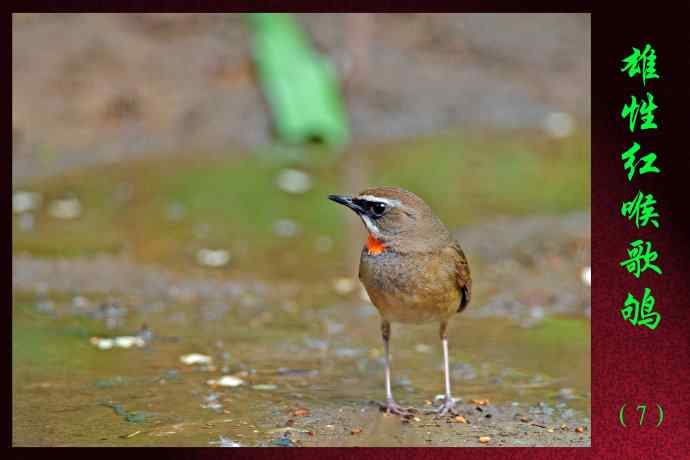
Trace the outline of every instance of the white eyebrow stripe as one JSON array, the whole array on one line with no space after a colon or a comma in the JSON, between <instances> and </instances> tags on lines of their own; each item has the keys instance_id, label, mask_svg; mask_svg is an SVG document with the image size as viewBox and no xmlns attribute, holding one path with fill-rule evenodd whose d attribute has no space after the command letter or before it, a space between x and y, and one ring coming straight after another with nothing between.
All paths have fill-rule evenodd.
<instances>
[{"instance_id":1,"label":"white eyebrow stripe","mask_svg":"<svg viewBox=\"0 0 690 460\"><path fill-rule=\"evenodd\" d=\"M362 195L357 197L357 199L362 199L368 201L376 202L380 202L390 206L399 206L401 205L400 201L391 199L382 198L370 195Z\"/></svg>"}]
</instances>

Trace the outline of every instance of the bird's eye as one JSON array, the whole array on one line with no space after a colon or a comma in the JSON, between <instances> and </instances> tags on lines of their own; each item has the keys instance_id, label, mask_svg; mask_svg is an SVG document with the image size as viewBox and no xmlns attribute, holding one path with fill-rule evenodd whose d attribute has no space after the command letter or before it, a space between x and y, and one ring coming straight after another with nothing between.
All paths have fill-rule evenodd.
<instances>
[{"instance_id":1,"label":"bird's eye","mask_svg":"<svg viewBox=\"0 0 690 460\"><path fill-rule=\"evenodd\" d=\"M371 209L372 214L376 217L378 217L382 216L387 206L383 203L377 202L372 204L370 209Z\"/></svg>"}]
</instances>

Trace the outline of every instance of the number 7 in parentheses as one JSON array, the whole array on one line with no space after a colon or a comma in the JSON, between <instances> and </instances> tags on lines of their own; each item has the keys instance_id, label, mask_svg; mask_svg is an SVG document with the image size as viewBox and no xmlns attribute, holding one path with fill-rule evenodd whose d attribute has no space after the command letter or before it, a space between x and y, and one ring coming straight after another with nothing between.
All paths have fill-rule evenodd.
<instances>
[{"instance_id":1,"label":"number 7 in parentheses","mask_svg":"<svg viewBox=\"0 0 690 460\"><path fill-rule=\"evenodd\" d=\"M639 424L641 426L643 425L646 412L646 404L641 404L636 407L636 410L640 410L641 407L642 411Z\"/></svg>"}]
</instances>

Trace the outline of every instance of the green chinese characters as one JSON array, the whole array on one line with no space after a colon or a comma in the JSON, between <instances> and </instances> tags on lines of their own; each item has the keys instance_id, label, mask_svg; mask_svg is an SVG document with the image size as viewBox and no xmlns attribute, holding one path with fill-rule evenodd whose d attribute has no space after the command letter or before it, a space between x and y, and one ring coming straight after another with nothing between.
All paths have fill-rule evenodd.
<instances>
[{"instance_id":1,"label":"green chinese characters","mask_svg":"<svg viewBox=\"0 0 690 460\"><path fill-rule=\"evenodd\" d=\"M627 218L634 221L637 228L644 227L648 224L651 223L654 227L659 228L659 223L657 219L660 216L655 207L656 201L651 193L650 194L646 194L641 191L638 191L636 196L630 201L624 201L621 207L621 215Z\"/></svg>"},{"instance_id":2,"label":"green chinese characters","mask_svg":"<svg viewBox=\"0 0 690 460\"><path fill-rule=\"evenodd\" d=\"M636 96L632 95L630 104L624 104L621 114L623 119L628 118L630 132L634 132L636 127L637 127L638 115L642 117L642 122L639 127L642 130L656 129L658 127L655 121L654 112L658 107L654 102L654 96L648 92L646 94L647 100L640 98L640 103L638 103Z\"/></svg>"},{"instance_id":3,"label":"green chinese characters","mask_svg":"<svg viewBox=\"0 0 690 460\"><path fill-rule=\"evenodd\" d=\"M629 102L624 104L620 114L621 118L625 121L630 132L658 129L654 112L658 107L651 92L646 91L644 97L638 98L631 94ZM652 330L657 328L661 320L661 315L654 310L655 301L650 288L645 288L641 301L629 292L620 313L623 319L635 326L644 326ZM652 242L638 239L629 244L626 257L618 264L638 279L647 269L661 276L662 270L656 263L660 255L653 247ZM628 201L623 201L620 210L621 215L634 223L637 229L650 225L659 228L659 214L655 207L657 203L653 195L638 190L634 198ZM656 51L650 44L646 44L642 50L633 47L633 52L622 61L625 65L619 70L631 78L640 76L644 87L648 80L660 78L656 70ZM632 146L622 153L621 158L628 181L632 182L633 178L647 174L657 174L662 171L655 164L657 157L656 153L642 151L639 142L633 142Z\"/></svg>"},{"instance_id":4,"label":"green chinese characters","mask_svg":"<svg viewBox=\"0 0 690 460\"><path fill-rule=\"evenodd\" d=\"M627 177L630 182L641 164L639 171L639 175L650 173L659 173L660 169L654 165L654 163L657 157L655 153L651 152L641 156L638 160L637 153L640 149L640 145L635 141L630 148L621 154L621 158L624 162L624 169L627 170Z\"/></svg>"},{"instance_id":5,"label":"green chinese characters","mask_svg":"<svg viewBox=\"0 0 690 460\"><path fill-rule=\"evenodd\" d=\"M630 249L627 250L629 258L620 262L620 266L624 267L637 278L639 279L641 273L649 269L650 269L658 274L662 274L661 269L652 263L658 259L658 253L652 249L652 243L648 241L637 240L630 243Z\"/></svg>"},{"instance_id":6,"label":"green chinese characters","mask_svg":"<svg viewBox=\"0 0 690 460\"><path fill-rule=\"evenodd\" d=\"M628 293L626 300L623 307L620 312L624 320L628 321L634 326L645 326L652 330L656 329L661 320L660 314L654 310L655 300L651 293L651 288L645 288L641 302L636 299L631 293Z\"/></svg>"},{"instance_id":7,"label":"green chinese characters","mask_svg":"<svg viewBox=\"0 0 690 460\"><path fill-rule=\"evenodd\" d=\"M621 72L627 72L627 75L632 78L637 75L641 75L644 86L646 83L647 79L651 79L660 78L656 71L656 53L654 49L650 44L646 44L644 49L642 52L637 48L633 47L633 53L622 60L626 64L621 70Z\"/></svg>"}]
</instances>

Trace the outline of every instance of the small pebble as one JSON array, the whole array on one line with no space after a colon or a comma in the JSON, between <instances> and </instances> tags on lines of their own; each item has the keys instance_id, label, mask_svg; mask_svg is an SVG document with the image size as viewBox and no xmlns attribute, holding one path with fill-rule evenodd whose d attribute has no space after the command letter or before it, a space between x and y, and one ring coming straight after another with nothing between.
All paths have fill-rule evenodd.
<instances>
[{"instance_id":1,"label":"small pebble","mask_svg":"<svg viewBox=\"0 0 690 460\"><path fill-rule=\"evenodd\" d=\"M302 194L310 190L312 186L312 181L309 175L299 170L293 169L284 169L277 175L276 182L277 187L286 192L292 194Z\"/></svg>"},{"instance_id":2,"label":"small pebble","mask_svg":"<svg viewBox=\"0 0 690 460\"><path fill-rule=\"evenodd\" d=\"M110 338L90 337L90 343L100 349L103 350L111 349L115 347L122 348L143 347L147 344L140 337L132 336L122 336L120 337Z\"/></svg>"},{"instance_id":3,"label":"small pebble","mask_svg":"<svg viewBox=\"0 0 690 460\"><path fill-rule=\"evenodd\" d=\"M426 344L418 344L415 346L415 350L420 353L431 353L432 351L432 347Z\"/></svg>"},{"instance_id":4,"label":"small pebble","mask_svg":"<svg viewBox=\"0 0 690 460\"><path fill-rule=\"evenodd\" d=\"M358 427L356 427L351 429L351 434L353 435L357 435L361 433L362 431L362 429Z\"/></svg>"},{"instance_id":5,"label":"small pebble","mask_svg":"<svg viewBox=\"0 0 690 460\"><path fill-rule=\"evenodd\" d=\"M114 345L114 341L110 339L101 339L97 337L91 337L90 342L98 348L104 350L111 349Z\"/></svg>"},{"instance_id":6,"label":"small pebble","mask_svg":"<svg viewBox=\"0 0 690 460\"><path fill-rule=\"evenodd\" d=\"M563 112L550 112L542 121L542 129L550 136L557 139L563 138L569 136L574 131L575 125L574 119L570 114Z\"/></svg>"},{"instance_id":7,"label":"small pebble","mask_svg":"<svg viewBox=\"0 0 690 460\"><path fill-rule=\"evenodd\" d=\"M214 445L219 445L219 447L240 447L242 446L238 443L233 441L232 440L221 435L218 441L213 441L209 442L209 444ZM239 435L237 436L241 436L243 435Z\"/></svg>"},{"instance_id":8,"label":"small pebble","mask_svg":"<svg viewBox=\"0 0 690 460\"><path fill-rule=\"evenodd\" d=\"M12 200L13 213L19 214L37 209L40 204L42 200L42 196L38 193L34 192L22 191L17 191L13 193Z\"/></svg>"},{"instance_id":9,"label":"small pebble","mask_svg":"<svg viewBox=\"0 0 690 460\"><path fill-rule=\"evenodd\" d=\"M582 427L576 427L575 430L577 433L582 433L584 432L584 428Z\"/></svg>"},{"instance_id":10,"label":"small pebble","mask_svg":"<svg viewBox=\"0 0 690 460\"><path fill-rule=\"evenodd\" d=\"M209 267L222 267L228 264L230 260L230 255L228 251L221 249L216 250L212 249L203 248L198 251L196 255L196 259L199 265Z\"/></svg>"},{"instance_id":11,"label":"small pebble","mask_svg":"<svg viewBox=\"0 0 690 460\"><path fill-rule=\"evenodd\" d=\"M72 298L72 307L78 310L85 310L89 308L91 304L87 297L82 296L78 295Z\"/></svg>"},{"instance_id":12,"label":"small pebble","mask_svg":"<svg viewBox=\"0 0 690 460\"><path fill-rule=\"evenodd\" d=\"M188 365L203 364L210 364L212 361L212 357L205 355L196 353L193 353L180 356L180 361L184 364Z\"/></svg>"},{"instance_id":13,"label":"small pebble","mask_svg":"<svg viewBox=\"0 0 690 460\"><path fill-rule=\"evenodd\" d=\"M309 410L305 408L299 408L293 411L293 413L294 416L302 417L303 416L309 416L310 414Z\"/></svg>"},{"instance_id":14,"label":"small pebble","mask_svg":"<svg viewBox=\"0 0 690 460\"><path fill-rule=\"evenodd\" d=\"M124 439L128 439L133 437L141 433L141 430L139 430L132 433L125 435L119 436Z\"/></svg>"},{"instance_id":15,"label":"small pebble","mask_svg":"<svg viewBox=\"0 0 690 460\"><path fill-rule=\"evenodd\" d=\"M115 346L122 348L131 348L132 346L141 347L146 345L145 341L141 338L136 336L124 336L120 337L115 337L114 342Z\"/></svg>"},{"instance_id":16,"label":"small pebble","mask_svg":"<svg viewBox=\"0 0 690 460\"><path fill-rule=\"evenodd\" d=\"M474 404L480 406L484 406L489 404L489 400L487 399L473 399L469 401L471 402L469 403Z\"/></svg>"},{"instance_id":17,"label":"small pebble","mask_svg":"<svg viewBox=\"0 0 690 460\"><path fill-rule=\"evenodd\" d=\"M55 200L49 205L49 214L54 218L66 220L78 218L81 213L81 203L77 198L72 197Z\"/></svg>"},{"instance_id":18,"label":"small pebble","mask_svg":"<svg viewBox=\"0 0 690 460\"><path fill-rule=\"evenodd\" d=\"M297 224L294 220L288 219L277 219L273 224L273 233L277 236L285 238L291 238L297 235L299 231L299 228Z\"/></svg>"},{"instance_id":19,"label":"small pebble","mask_svg":"<svg viewBox=\"0 0 690 460\"><path fill-rule=\"evenodd\" d=\"M261 391L269 391L277 389L277 385L271 384L257 384L252 386L253 389Z\"/></svg>"},{"instance_id":20,"label":"small pebble","mask_svg":"<svg viewBox=\"0 0 690 460\"><path fill-rule=\"evenodd\" d=\"M458 423L466 424L468 423L466 419L461 415L459 415L454 418L454 421Z\"/></svg>"},{"instance_id":21,"label":"small pebble","mask_svg":"<svg viewBox=\"0 0 690 460\"><path fill-rule=\"evenodd\" d=\"M334 280L332 284L334 289L337 294L342 295L347 295L351 293L355 290L356 286L355 280L351 278L347 278L343 277L344 278L338 278Z\"/></svg>"},{"instance_id":22,"label":"small pebble","mask_svg":"<svg viewBox=\"0 0 690 460\"><path fill-rule=\"evenodd\" d=\"M207 384L211 386L236 387L241 385L245 383L242 379L232 376L226 375L217 380L207 380Z\"/></svg>"},{"instance_id":23,"label":"small pebble","mask_svg":"<svg viewBox=\"0 0 690 460\"><path fill-rule=\"evenodd\" d=\"M491 437L487 436L483 436L479 437L479 442L485 444L490 442L491 441Z\"/></svg>"}]
</instances>

